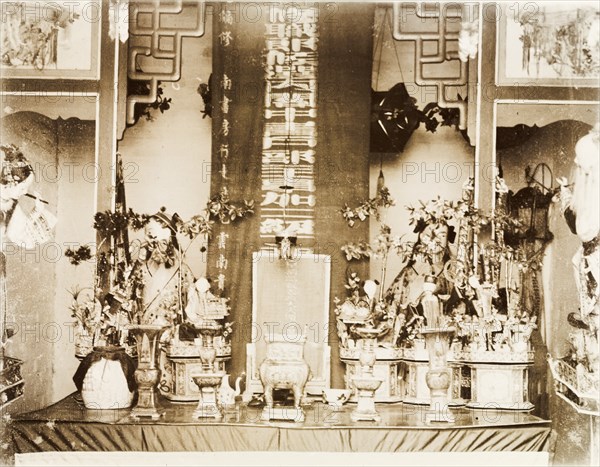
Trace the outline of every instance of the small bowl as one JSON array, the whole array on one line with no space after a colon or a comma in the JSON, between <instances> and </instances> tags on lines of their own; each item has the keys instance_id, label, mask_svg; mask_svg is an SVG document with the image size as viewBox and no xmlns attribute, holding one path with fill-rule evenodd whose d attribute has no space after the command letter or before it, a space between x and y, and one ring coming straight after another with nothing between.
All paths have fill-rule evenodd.
<instances>
[{"instance_id":1,"label":"small bowl","mask_svg":"<svg viewBox=\"0 0 600 467\"><path fill-rule=\"evenodd\" d=\"M323 390L322 394L324 403L331 405L338 406L343 404L348 401L352 393L352 389L338 389L331 388Z\"/></svg>"}]
</instances>

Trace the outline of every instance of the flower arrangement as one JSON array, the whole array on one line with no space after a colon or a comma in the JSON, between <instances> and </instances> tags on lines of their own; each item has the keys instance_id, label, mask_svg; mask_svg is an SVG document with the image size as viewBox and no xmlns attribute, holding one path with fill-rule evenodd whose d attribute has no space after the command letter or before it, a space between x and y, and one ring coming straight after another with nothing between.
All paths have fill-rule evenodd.
<instances>
[{"instance_id":1,"label":"flower arrangement","mask_svg":"<svg viewBox=\"0 0 600 467\"><path fill-rule=\"evenodd\" d=\"M390 254L399 255L408 269L418 259L431 265L440 264L437 294L449 325L456 326L458 333L457 340L463 350L476 354L487 352L520 354L524 359L529 357L529 338L536 326L537 317L532 315L523 298L524 278L530 271L539 267L541 256L528 254L522 246L505 244L504 236L520 232L523 228L520 222L510 216L500 203L494 215L486 215L473 206L473 182L472 178L464 185L462 198L456 201L444 200L439 197L409 208L409 223L419 235L418 242L402 242L402 236L393 235L390 228L382 222L379 233L370 243L363 241L344 245L342 249L348 262L374 258L382 259L381 281L362 281L355 272L350 272L345 286L349 293L344 300L335 299L337 319L349 325L355 322L364 322L373 326L390 327L394 331L379 342L408 347L419 337L425 321L417 299L408 311L405 303L396 303L393 295L384 297L383 290L372 296L368 289L385 283L386 262ZM372 216L381 222L380 209L394 206L394 201L384 186L375 197L354 208L345 205L342 214L350 227ZM493 226L495 231L492 242L474 245L474 237L486 226ZM459 240L454 254L443 245L458 236ZM495 185L501 197L508 190L500 178ZM338 326L338 334L341 336L351 328ZM448 286L439 288L440 281Z\"/></svg>"},{"instance_id":2,"label":"flower arrangement","mask_svg":"<svg viewBox=\"0 0 600 467\"><path fill-rule=\"evenodd\" d=\"M452 316L452 321L456 328L460 345L460 352L467 352L466 360L479 359L518 359L527 361L531 358L529 341L531 334L537 327L537 317L524 312L518 316L508 316L495 311L491 314L483 317L457 314Z\"/></svg>"},{"instance_id":3,"label":"flower arrangement","mask_svg":"<svg viewBox=\"0 0 600 467\"><path fill-rule=\"evenodd\" d=\"M254 200L247 201L245 199L242 204L236 205L231 202L227 188L223 187L219 193L210 198L207 204L207 212L209 218L218 219L219 222L223 224L227 224L236 220L244 217L253 213L254 205Z\"/></svg>"},{"instance_id":4,"label":"flower arrangement","mask_svg":"<svg viewBox=\"0 0 600 467\"><path fill-rule=\"evenodd\" d=\"M148 324L157 323L168 324L173 328L183 322L183 311L187 290L195 280L185 261L186 253L197 238L210 236L214 222L232 222L253 214L253 202L244 202L242 206L232 203L224 191L208 201L204 213L195 215L185 222L177 215L167 218L164 207L156 215L138 214L132 210L99 212L94 217L94 226L100 240L94 252L88 244L66 251L66 256L74 266L89 260L95 260L95 271L93 287L81 289L77 287L71 291L73 299L70 309L80 335L91 337L92 345L112 344L117 345L127 345L128 335L126 328L128 324ZM173 267L179 276L179 286L170 288L164 287L151 303L142 304L147 278L140 263L150 259L166 268ZM170 239L158 239L148 231L144 240L134 248L128 241L128 233L146 229L151 221L160 218L170 231ZM174 236L179 235L189 238L188 244L182 249ZM223 298L212 304L221 306ZM138 257L132 258L137 249Z\"/></svg>"},{"instance_id":5,"label":"flower arrangement","mask_svg":"<svg viewBox=\"0 0 600 467\"><path fill-rule=\"evenodd\" d=\"M137 123L142 116L148 121L153 121L155 118L152 113L153 110L159 110L161 114L170 109L172 103L172 99L165 96L161 81L157 81L156 98L152 103L145 103L137 102L134 107L133 124ZM148 81L134 80L128 78L127 87L127 95L148 96L150 91L150 85Z\"/></svg>"},{"instance_id":6,"label":"flower arrangement","mask_svg":"<svg viewBox=\"0 0 600 467\"><path fill-rule=\"evenodd\" d=\"M364 221L372 215L379 221L380 219L380 209L386 209L395 205L395 200L391 197L388 187L382 186L375 197L365 201L355 208L351 208L346 204L341 211L343 217L351 228L354 226L357 220Z\"/></svg>"},{"instance_id":7,"label":"flower arrangement","mask_svg":"<svg viewBox=\"0 0 600 467\"><path fill-rule=\"evenodd\" d=\"M334 297L335 311L338 321L338 334L343 345L354 342L347 337L352 335L356 325L367 326L380 330L379 344L383 345L385 339L388 344L394 341L389 331L398 326L401 318L396 315L383 298L383 293L379 286L384 283L388 258L391 253L403 254L405 247L402 242L402 237L393 235L389 226L385 225L382 211L396 204L387 187L381 183L376 196L362 203L357 208L351 208L345 204L341 212L349 227L353 227L357 221L365 221L368 217L373 217L380 222L380 232L370 244L364 241L345 244L341 248L345 255L347 261L359 261L371 258L381 259L382 267L380 280L370 280L362 281L356 272L350 271L345 286L348 292L346 299L342 302L338 297Z\"/></svg>"},{"instance_id":8,"label":"flower arrangement","mask_svg":"<svg viewBox=\"0 0 600 467\"><path fill-rule=\"evenodd\" d=\"M442 108L437 102L429 103L422 109L418 107L416 98L410 95L404 83L398 83L386 92L372 91L371 126L371 152L402 152L413 132L423 124L427 132L435 133L439 126L452 126L458 129L459 117L458 109L452 108ZM463 100L459 94L458 100Z\"/></svg>"},{"instance_id":9,"label":"flower arrangement","mask_svg":"<svg viewBox=\"0 0 600 467\"><path fill-rule=\"evenodd\" d=\"M485 244L477 245L478 250L476 262L472 248L467 260L475 266L469 273L468 281L462 291L466 301L476 313L469 315L465 314L465 308L457 307L453 310L453 317L461 344L462 350L468 352L466 359L498 361L528 361L532 358L529 340L533 330L537 328L537 318L527 307L525 297L526 289L525 276L540 267L541 257L538 253L529 254L526 248L519 244L509 245L504 240L505 236L513 236L525 230L522 223L509 215L505 205L505 195L509 192L503 179L496 178L496 192L499 198L496 211L489 216L476 215L470 225L493 225L494 229L492 240Z\"/></svg>"},{"instance_id":10,"label":"flower arrangement","mask_svg":"<svg viewBox=\"0 0 600 467\"><path fill-rule=\"evenodd\" d=\"M373 319L373 312L371 304L372 302L371 291L367 284L368 293L360 286L361 280L356 272L351 272L348 276L345 286L348 292L348 296L343 302L337 297L333 298L336 306L335 312L339 319L348 322L359 323L368 321Z\"/></svg>"},{"instance_id":11,"label":"flower arrangement","mask_svg":"<svg viewBox=\"0 0 600 467\"><path fill-rule=\"evenodd\" d=\"M127 255L123 249L124 245L120 243L123 233L128 230L136 231L142 229L148 221L149 216L137 214L131 209L126 212L105 211L96 213L94 217L94 227L100 240L94 253L90 245L82 245L77 248L68 248L64 254L74 266L93 259L95 263L94 284L90 287L76 287L70 291L72 298L70 309L76 325L77 345L82 346L81 353L92 350L93 346L110 345L128 345L128 337L123 327L131 320L131 305L125 297L124 286L126 270L130 270L129 250L127 245ZM112 284L105 286L112 274Z\"/></svg>"},{"instance_id":12,"label":"flower arrangement","mask_svg":"<svg viewBox=\"0 0 600 467\"><path fill-rule=\"evenodd\" d=\"M2 151L2 170L0 174L0 184L3 185L13 186L21 183L25 181L33 171L33 169L30 163L20 149L20 148L13 144L8 144L6 145L1 145L0 148Z\"/></svg>"}]
</instances>

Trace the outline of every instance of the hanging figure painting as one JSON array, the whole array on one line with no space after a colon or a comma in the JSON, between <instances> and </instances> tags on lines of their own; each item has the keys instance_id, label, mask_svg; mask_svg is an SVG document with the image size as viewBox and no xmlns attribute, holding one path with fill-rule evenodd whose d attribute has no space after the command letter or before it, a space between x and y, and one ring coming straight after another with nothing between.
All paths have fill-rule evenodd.
<instances>
[{"instance_id":1,"label":"hanging figure painting","mask_svg":"<svg viewBox=\"0 0 600 467\"><path fill-rule=\"evenodd\" d=\"M584 371L592 376L598 385L598 336L600 305L600 171L598 156L599 148L600 125L596 124L592 130L578 141L575 147L576 154L572 190L566 179L562 178L558 180L561 185L560 198L565 219L571 231L578 236L582 243L573 259L579 296L579 311L570 313L568 319L570 324L576 328L574 341L578 372Z\"/></svg>"}]
</instances>

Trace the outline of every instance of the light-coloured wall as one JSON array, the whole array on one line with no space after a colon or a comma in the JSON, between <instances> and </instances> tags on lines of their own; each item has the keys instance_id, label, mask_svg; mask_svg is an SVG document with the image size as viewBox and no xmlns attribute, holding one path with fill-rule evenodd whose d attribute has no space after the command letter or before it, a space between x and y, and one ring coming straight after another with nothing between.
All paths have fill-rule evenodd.
<instances>
[{"instance_id":1,"label":"light-coloured wall","mask_svg":"<svg viewBox=\"0 0 600 467\"><path fill-rule=\"evenodd\" d=\"M142 213L154 213L164 206L171 213L176 212L185 219L203 211L210 194L210 171L212 118L202 118L203 102L197 91L200 82L207 82L212 69L211 22L207 20L207 31L202 38L183 38L182 77L176 84L163 83L164 95L172 99L171 108L162 114L158 111L153 112L155 119L151 122L142 117L137 124L126 129L123 139L119 142L118 149L123 157L127 204L134 211ZM199 251L202 242L198 239L188 251L188 260L196 276L205 274L206 267L205 258ZM182 240L182 248L189 242Z\"/></svg>"},{"instance_id":2,"label":"light-coloured wall","mask_svg":"<svg viewBox=\"0 0 600 467\"><path fill-rule=\"evenodd\" d=\"M402 153L395 158L384 160L382 165L386 183L396 201L396 205L388 209L385 221L391 228L394 235L404 235L403 240L414 241L417 237L409 223L409 212L407 206L419 206L419 200L428 201L439 197L450 200L460 199L463 184L473 175L474 165L474 150L463 138L460 133L449 127L442 127L432 134L421 128L414 133ZM388 268L384 287L387 287L400 271L402 263L398 256L391 256L388 262ZM372 196L375 195L379 170L379 161L375 160L371 163L370 182ZM371 260L371 278L380 279L381 269L381 260ZM379 224L371 221L371 238L378 234Z\"/></svg>"},{"instance_id":3,"label":"light-coloured wall","mask_svg":"<svg viewBox=\"0 0 600 467\"><path fill-rule=\"evenodd\" d=\"M458 131L449 127L439 127L435 133L426 132L422 124L411 137L402 153L394 155L385 154L382 165L386 183L396 201L396 205L388 210L385 221L392 229L394 235L405 235L405 241L414 241L416 237L408 223L408 206L418 206L420 200L426 201L440 197L444 199L454 200L460 198L463 183L473 174L475 152ZM421 110L428 103L437 101L434 87L420 88L414 85L414 44L407 41L395 41L391 34L391 7L382 7L378 7L375 16L374 57L372 88L377 91L386 91L399 82L404 82L410 95L417 100L417 105ZM375 196L380 164L378 155L371 155L370 182L371 196ZM388 286L401 269L400 257L392 256L389 260L384 288ZM413 15L408 15L403 27L412 31L421 30L432 26L423 24ZM447 63L436 67L436 76L456 74L456 62ZM381 271L381 261L371 259L371 278L380 279ZM371 239L378 234L379 225L371 220ZM386 24L384 18L386 8L388 12Z\"/></svg>"},{"instance_id":4,"label":"light-coloured wall","mask_svg":"<svg viewBox=\"0 0 600 467\"><path fill-rule=\"evenodd\" d=\"M58 183L58 197L57 214L59 219L55 231L55 240L63 252L75 242L79 244L93 243L97 240L93 226L93 218L95 211L95 182L92 169L95 159L94 141L95 137L95 123L91 121L83 121L76 119L57 122L58 163L60 168ZM56 283L54 301L54 320L62 331L61 337L53 345L53 361L52 400L56 401L77 390L72 379L79 363L74 354L74 328L70 323L74 322L69 307L72 301L71 291L75 288L93 287L94 267L92 261L73 266L63 254L56 264Z\"/></svg>"},{"instance_id":5,"label":"light-coloured wall","mask_svg":"<svg viewBox=\"0 0 600 467\"><path fill-rule=\"evenodd\" d=\"M521 146L498 152L498 161L502 166L504 177L509 187L515 192L526 186L525 170L528 165L533 169L537 164L544 162L549 166L554 177L570 177L573 166L574 146L581 134L597 122L600 114L600 106L596 104L532 103L519 105L511 104L499 104L497 114L498 125L512 126L517 124L536 125L541 128L541 134ZM570 232L557 205L552 205L550 211L550 229L555 238L548 245L545 253L543 269L543 285L545 292L545 317L542 331L550 352L554 355L563 355L567 349L568 335L570 328L566 323L567 314L576 309L577 293L571 259L580 244L578 238ZM549 180L547 175L545 182L556 186L556 180Z\"/></svg>"},{"instance_id":6,"label":"light-coloured wall","mask_svg":"<svg viewBox=\"0 0 600 467\"><path fill-rule=\"evenodd\" d=\"M20 111L4 117L1 121L3 143L11 143L19 146L32 163L35 171L35 181L29 192L38 191L49 203L48 208L58 219L53 238L48 242L28 250L8 248L8 322L14 322L16 331L7 348L7 355L23 360L23 375L25 382L25 396L7 407L8 413L16 413L40 408L75 390L71 378L79 362L74 357L68 290L78 282L82 287L91 276L84 273L85 265L76 272L63 255L68 242L88 242L94 240L92 221L94 197L94 180L85 181L82 170L86 163L94 164L94 123L89 121L53 119L37 113ZM27 211L32 208L31 200L24 199L22 204Z\"/></svg>"}]
</instances>

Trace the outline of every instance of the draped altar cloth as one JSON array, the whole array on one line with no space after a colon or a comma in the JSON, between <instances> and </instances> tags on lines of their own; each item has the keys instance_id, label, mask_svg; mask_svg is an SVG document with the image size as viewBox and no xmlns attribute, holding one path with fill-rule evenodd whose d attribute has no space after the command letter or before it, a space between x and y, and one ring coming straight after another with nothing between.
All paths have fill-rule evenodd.
<instances>
[{"instance_id":1,"label":"draped altar cloth","mask_svg":"<svg viewBox=\"0 0 600 467\"><path fill-rule=\"evenodd\" d=\"M129 410L86 410L72 395L47 408L16 416L9 426L9 440L17 453L52 451L125 451L129 452L148 451L159 452L169 451L192 452L270 451L369 452L405 453L426 452L543 452L549 450L550 422L526 413L496 411L492 409L473 410L459 409L453 411L457 420L455 424L428 425L423 421L427 407L397 405L381 405L378 409L382 417L381 424L355 423L350 420L352 405L343 406L339 412L319 402L306 409L306 421L302 423L277 423L260 421L262 409L238 405L235 409L227 410L222 421L200 420L192 418L193 405L174 404L161 399L166 414L158 421L134 421L129 418Z\"/></svg>"}]
</instances>

